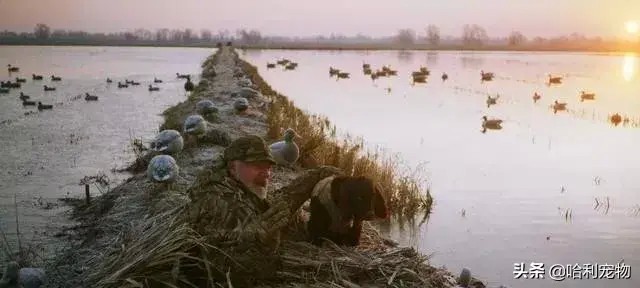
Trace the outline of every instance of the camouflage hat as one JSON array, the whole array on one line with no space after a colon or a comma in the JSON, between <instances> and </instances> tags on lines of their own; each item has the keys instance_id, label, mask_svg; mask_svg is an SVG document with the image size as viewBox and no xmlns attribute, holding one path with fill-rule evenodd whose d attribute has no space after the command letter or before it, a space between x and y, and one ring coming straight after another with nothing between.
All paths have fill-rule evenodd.
<instances>
[{"instance_id":1,"label":"camouflage hat","mask_svg":"<svg viewBox=\"0 0 640 288\"><path fill-rule=\"evenodd\" d=\"M224 161L227 162L235 160L239 160L247 162L267 161L273 164L277 164L271 155L270 151L265 142L261 137L254 135L241 137L231 143L224 151Z\"/></svg>"}]
</instances>

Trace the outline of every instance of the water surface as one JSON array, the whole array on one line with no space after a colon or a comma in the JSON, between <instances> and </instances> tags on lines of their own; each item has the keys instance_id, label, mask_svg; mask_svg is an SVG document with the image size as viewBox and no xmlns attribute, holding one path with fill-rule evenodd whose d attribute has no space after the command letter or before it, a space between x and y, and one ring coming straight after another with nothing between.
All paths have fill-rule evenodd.
<instances>
[{"instance_id":1,"label":"water surface","mask_svg":"<svg viewBox=\"0 0 640 288\"><path fill-rule=\"evenodd\" d=\"M304 110L325 115L344 132L363 137L371 147L383 147L398 154L410 168L423 163L435 201L433 214L421 227L392 228L393 236L433 256L432 263L460 271L464 266L493 285L504 284L513 287L639 287L640 279L626 280L550 280L514 279L514 263L541 262L548 268L553 264L616 263L622 260L631 267L632 275L640 268L640 193L640 152L640 131L636 126L640 113L640 82L637 56L620 54L472 52L357 52L265 50L245 52L242 56L258 67L266 81ZM398 77L385 78L375 82L361 72L364 61L376 69L386 64L398 70ZM504 119L503 130L481 133L481 119L483 115ZM432 73L428 83L412 86L409 75L422 65L428 66ZM281 68L267 69L265 64L285 57L300 64L296 71L285 71ZM351 79L337 81L329 76L329 65L351 73ZM629 125L614 127L606 120L615 112L629 118ZM568 110L554 114L550 106L554 100L568 103ZM549 74L564 76L564 84L551 86L545 84ZM495 81L480 83L480 70L495 72ZM580 102L580 90L597 93L595 101ZM501 95L497 105L486 108L486 94ZM541 102L533 103L532 96L535 91L542 94ZM444 82L439 79L444 71L450 79Z\"/></svg>"}]
</instances>

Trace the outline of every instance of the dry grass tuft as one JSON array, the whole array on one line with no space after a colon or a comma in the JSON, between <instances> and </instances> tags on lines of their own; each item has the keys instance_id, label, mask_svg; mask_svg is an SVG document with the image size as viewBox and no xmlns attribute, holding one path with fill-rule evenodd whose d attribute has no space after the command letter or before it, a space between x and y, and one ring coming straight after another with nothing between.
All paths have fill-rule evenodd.
<instances>
[{"instance_id":1,"label":"dry grass tuft","mask_svg":"<svg viewBox=\"0 0 640 288\"><path fill-rule=\"evenodd\" d=\"M301 151L299 162L305 169L322 165L330 165L340 168L349 175L366 175L380 183L384 189L393 214L402 218L411 217L422 211L430 213L433 202L430 191L425 185L426 181L421 176L423 171L400 171L398 158L385 157L379 153L364 151L364 144L362 139L349 139L339 140L336 134L336 129L325 116L309 115L298 108L289 99L273 90L260 76L256 67L244 61L240 60L242 68L262 94L270 98L272 102L267 113L267 122L268 126L267 137L272 140L280 139L284 130L288 128L294 128L303 139L297 141Z\"/></svg>"}]
</instances>

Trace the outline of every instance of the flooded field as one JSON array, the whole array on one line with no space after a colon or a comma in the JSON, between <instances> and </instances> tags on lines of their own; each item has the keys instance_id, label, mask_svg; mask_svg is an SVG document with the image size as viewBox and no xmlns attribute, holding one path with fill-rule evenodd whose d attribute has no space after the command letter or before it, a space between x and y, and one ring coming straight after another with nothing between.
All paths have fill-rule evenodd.
<instances>
[{"instance_id":1,"label":"flooded field","mask_svg":"<svg viewBox=\"0 0 640 288\"><path fill-rule=\"evenodd\" d=\"M162 118L160 114L163 110L185 99L184 80L176 78L176 73L193 75L196 82L202 61L215 50L210 49L188 48L63 47L40 47L0 46L0 66L5 67L9 64L19 67L21 72L9 74L5 69L0 75L2 81L27 78L21 89L11 89L10 94L0 94L0 203L0 227L8 234L9 242L15 246L14 194L17 203L24 242L46 242L49 236L65 221L56 199L60 197L82 197L85 189L78 185L82 177L102 173L110 178L112 188L128 174L110 172L114 168L120 168L135 158L129 144L133 138L151 139L157 131ZM20 91L30 96L32 101L53 105L53 109L40 111L34 106L23 106L19 97ZM117 81L137 81L141 85L118 89ZM84 101L85 92L99 97L97 101ZM32 74L43 75L44 81L32 81ZM149 92L148 84L160 87L159 91ZM51 82L50 75L63 78L60 82ZM56 87L55 91L44 91L43 85ZM164 83L154 83L154 77L161 79ZM92 186L92 193L100 194L96 187ZM107 78L113 79L113 83L106 83Z\"/></svg>"},{"instance_id":2,"label":"flooded field","mask_svg":"<svg viewBox=\"0 0 640 288\"><path fill-rule=\"evenodd\" d=\"M413 245L432 256L432 263L446 266L454 272L466 267L492 285L503 284L516 287L638 287L640 280L551 280L548 273L544 280L514 279L514 263L525 263L525 269L532 262L543 263L547 271L552 265L619 264L629 265L632 272L640 268L640 193L640 155L637 151L640 144L640 81L637 56L621 54L379 51L363 52L261 50L244 52L242 57L260 68L260 73L273 88L289 97L297 106L310 112L326 115L342 132L364 138L371 148L380 147L395 153L411 168L423 164L435 202L433 215L419 227L395 227L389 232L404 244ZM398 76L382 77L375 81L363 73L363 63L369 63L374 72L385 65L397 70ZM427 82L412 85L411 72L416 70L425 65L432 72ZM482 131L483 117L502 119L502 129ZM300 64L293 70L286 70L279 65L269 70L266 65L285 58ZM329 76L329 66L350 73L349 78L341 79ZM495 73L493 81L481 82L481 71ZM595 94L594 100L581 100L581 91ZM554 112L553 105L555 100L566 105L566 109ZM562 77L561 83L548 85L550 75ZM494 97L500 95L495 105L487 106L487 95ZM620 115L620 123L615 127L610 120L614 114ZM534 93L540 94L540 99L534 104ZM447 73L449 79L442 81L442 73Z\"/></svg>"}]
</instances>

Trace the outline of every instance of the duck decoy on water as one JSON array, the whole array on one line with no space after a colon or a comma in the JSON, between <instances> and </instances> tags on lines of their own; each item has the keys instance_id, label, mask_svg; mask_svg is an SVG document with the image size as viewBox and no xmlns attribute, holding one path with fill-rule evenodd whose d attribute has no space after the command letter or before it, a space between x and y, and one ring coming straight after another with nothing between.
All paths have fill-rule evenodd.
<instances>
[{"instance_id":1,"label":"duck decoy on water","mask_svg":"<svg viewBox=\"0 0 640 288\"><path fill-rule=\"evenodd\" d=\"M441 78L443 82L447 80L448 79L448 75L445 73L443 73L441 77Z\"/></svg>"},{"instance_id":2,"label":"duck decoy on water","mask_svg":"<svg viewBox=\"0 0 640 288\"><path fill-rule=\"evenodd\" d=\"M54 91L57 89L54 87L50 87L46 85L44 85L44 91Z\"/></svg>"},{"instance_id":3,"label":"duck decoy on water","mask_svg":"<svg viewBox=\"0 0 640 288\"><path fill-rule=\"evenodd\" d=\"M187 77L191 76L187 74L182 74L176 73L178 79L187 79Z\"/></svg>"},{"instance_id":4,"label":"duck decoy on water","mask_svg":"<svg viewBox=\"0 0 640 288\"><path fill-rule=\"evenodd\" d=\"M7 65L8 69L8 72L19 72L19 67L11 66L13 65L9 64Z\"/></svg>"},{"instance_id":5,"label":"duck decoy on water","mask_svg":"<svg viewBox=\"0 0 640 288\"><path fill-rule=\"evenodd\" d=\"M26 79L24 78L22 78L16 77L16 83L26 83Z\"/></svg>"},{"instance_id":6,"label":"duck decoy on water","mask_svg":"<svg viewBox=\"0 0 640 288\"><path fill-rule=\"evenodd\" d=\"M412 81L414 84L417 83L426 83L427 79L427 76L425 75L415 75L417 76L412 76Z\"/></svg>"},{"instance_id":7,"label":"duck decoy on water","mask_svg":"<svg viewBox=\"0 0 640 288\"><path fill-rule=\"evenodd\" d=\"M118 88L128 88L128 85L127 84L123 84L120 82L118 82Z\"/></svg>"},{"instance_id":8,"label":"duck decoy on water","mask_svg":"<svg viewBox=\"0 0 640 288\"><path fill-rule=\"evenodd\" d=\"M567 103L566 102L564 103L559 102L556 100L555 99L553 107L554 111L554 114L558 112L556 111L561 111L566 110Z\"/></svg>"},{"instance_id":9,"label":"duck decoy on water","mask_svg":"<svg viewBox=\"0 0 640 288\"><path fill-rule=\"evenodd\" d=\"M164 82L160 79L154 77L154 83L162 83Z\"/></svg>"},{"instance_id":10,"label":"duck decoy on water","mask_svg":"<svg viewBox=\"0 0 640 288\"><path fill-rule=\"evenodd\" d=\"M190 76L187 76L187 81L184 85L184 89L189 92L193 91L195 87L195 86L191 81Z\"/></svg>"},{"instance_id":11,"label":"duck decoy on water","mask_svg":"<svg viewBox=\"0 0 640 288\"><path fill-rule=\"evenodd\" d=\"M281 165L292 165L298 160L299 156L299 147L294 141L295 137L300 138L300 137L293 129L289 128L284 132L284 140L280 141L274 143L269 146L270 152L276 162Z\"/></svg>"},{"instance_id":12,"label":"duck decoy on water","mask_svg":"<svg viewBox=\"0 0 640 288\"><path fill-rule=\"evenodd\" d=\"M299 64L295 62L291 62L289 63L285 66L285 70L294 70L298 65Z\"/></svg>"},{"instance_id":13,"label":"duck decoy on water","mask_svg":"<svg viewBox=\"0 0 640 288\"><path fill-rule=\"evenodd\" d=\"M339 72L337 75L337 80L340 79L348 79L350 74L351 73L343 72Z\"/></svg>"},{"instance_id":14,"label":"duck decoy on water","mask_svg":"<svg viewBox=\"0 0 640 288\"><path fill-rule=\"evenodd\" d=\"M131 81L130 84L133 86L139 86L140 84L140 82Z\"/></svg>"},{"instance_id":15,"label":"duck decoy on water","mask_svg":"<svg viewBox=\"0 0 640 288\"><path fill-rule=\"evenodd\" d=\"M36 102L27 100L23 100L22 105L25 106L35 106L36 104Z\"/></svg>"},{"instance_id":16,"label":"duck decoy on water","mask_svg":"<svg viewBox=\"0 0 640 288\"><path fill-rule=\"evenodd\" d=\"M541 95L536 92L534 92L534 94L532 98L533 98L534 103L535 103L539 100L541 99Z\"/></svg>"},{"instance_id":17,"label":"duck decoy on water","mask_svg":"<svg viewBox=\"0 0 640 288\"><path fill-rule=\"evenodd\" d=\"M107 78L106 81L108 83L112 83L113 81L109 78Z\"/></svg>"},{"instance_id":18,"label":"duck decoy on water","mask_svg":"<svg viewBox=\"0 0 640 288\"><path fill-rule=\"evenodd\" d=\"M610 122L616 126L617 126L622 122L622 118L620 114L616 113L610 117Z\"/></svg>"},{"instance_id":19,"label":"duck decoy on water","mask_svg":"<svg viewBox=\"0 0 640 288\"><path fill-rule=\"evenodd\" d=\"M20 92L20 94L19 99L21 100L25 100L30 99L30 96L25 94L22 92Z\"/></svg>"},{"instance_id":20,"label":"duck decoy on water","mask_svg":"<svg viewBox=\"0 0 640 288\"><path fill-rule=\"evenodd\" d=\"M10 89L6 88L0 88L0 93L2 94L6 94L10 92Z\"/></svg>"},{"instance_id":21,"label":"duck decoy on water","mask_svg":"<svg viewBox=\"0 0 640 288\"><path fill-rule=\"evenodd\" d=\"M335 69L332 67L329 68L329 73L330 77L337 75L340 71L339 69Z\"/></svg>"},{"instance_id":22,"label":"duck decoy on water","mask_svg":"<svg viewBox=\"0 0 640 288\"><path fill-rule=\"evenodd\" d=\"M559 76L555 77L549 74L548 77L549 77L548 84L561 84L562 80L562 77Z\"/></svg>"},{"instance_id":23,"label":"duck decoy on water","mask_svg":"<svg viewBox=\"0 0 640 288\"><path fill-rule=\"evenodd\" d=\"M489 95L487 95L487 101L486 99L487 107L491 107L489 106L497 104L497 100L501 97L500 96L498 93L497 96L493 98Z\"/></svg>"},{"instance_id":24,"label":"duck decoy on water","mask_svg":"<svg viewBox=\"0 0 640 288\"><path fill-rule=\"evenodd\" d=\"M501 123L502 125L503 120L499 119L488 119L488 117L487 116L483 116L483 120L482 127L483 128L482 133L486 133L486 131L487 129L498 130L502 129Z\"/></svg>"},{"instance_id":25,"label":"duck decoy on water","mask_svg":"<svg viewBox=\"0 0 640 288\"><path fill-rule=\"evenodd\" d=\"M155 155L150 161L148 165L147 172L147 176L150 181L158 183L164 185L164 189L170 189L171 184L175 181L178 175L179 171L179 167L177 164L175 159L169 155Z\"/></svg>"},{"instance_id":26,"label":"duck decoy on water","mask_svg":"<svg viewBox=\"0 0 640 288\"><path fill-rule=\"evenodd\" d=\"M267 63L267 68L269 69L277 67L276 66L276 64L272 63Z\"/></svg>"},{"instance_id":27,"label":"duck decoy on water","mask_svg":"<svg viewBox=\"0 0 640 288\"><path fill-rule=\"evenodd\" d=\"M43 76L41 75L32 74L32 80L43 80Z\"/></svg>"},{"instance_id":28,"label":"duck decoy on water","mask_svg":"<svg viewBox=\"0 0 640 288\"><path fill-rule=\"evenodd\" d=\"M184 141L181 135L177 130L162 130L150 144L150 148L155 151L167 154L174 154L178 153L183 150L184 145Z\"/></svg>"},{"instance_id":29,"label":"duck decoy on water","mask_svg":"<svg viewBox=\"0 0 640 288\"><path fill-rule=\"evenodd\" d=\"M38 104L38 110L48 110L53 108L53 105L45 104L40 103L42 102L37 102Z\"/></svg>"},{"instance_id":30,"label":"duck decoy on water","mask_svg":"<svg viewBox=\"0 0 640 288\"><path fill-rule=\"evenodd\" d=\"M481 81L492 81L495 76L494 73L490 72L484 72L482 69L481 71Z\"/></svg>"},{"instance_id":31,"label":"duck decoy on water","mask_svg":"<svg viewBox=\"0 0 640 288\"><path fill-rule=\"evenodd\" d=\"M585 100L595 100L595 93L586 93L585 91L581 91L581 96L580 94L581 100L582 103Z\"/></svg>"},{"instance_id":32,"label":"duck decoy on water","mask_svg":"<svg viewBox=\"0 0 640 288\"><path fill-rule=\"evenodd\" d=\"M88 94L90 93L85 93L85 100L88 101L98 101L98 96L92 95Z\"/></svg>"},{"instance_id":33,"label":"duck decoy on water","mask_svg":"<svg viewBox=\"0 0 640 288\"><path fill-rule=\"evenodd\" d=\"M150 84L149 83L148 90L151 91L158 91L161 89L158 87L154 87Z\"/></svg>"},{"instance_id":34,"label":"duck decoy on water","mask_svg":"<svg viewBox=\"0 0 640 288\"><path fill-rule=\"evenodd\" d=\"M51 76L51 81L61 81L62 79L61 77L57 77L54 75Z\"/></svg>"}]
</instances>

